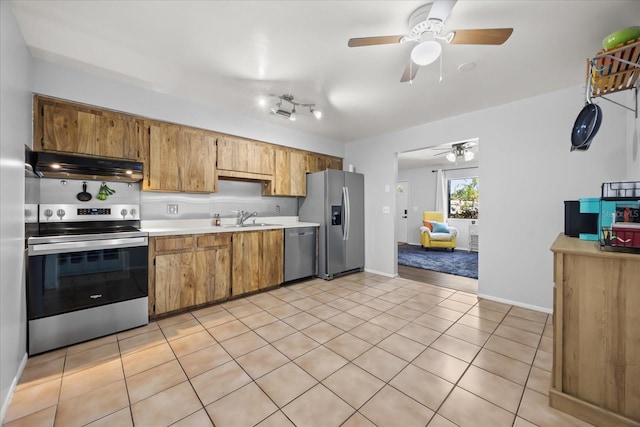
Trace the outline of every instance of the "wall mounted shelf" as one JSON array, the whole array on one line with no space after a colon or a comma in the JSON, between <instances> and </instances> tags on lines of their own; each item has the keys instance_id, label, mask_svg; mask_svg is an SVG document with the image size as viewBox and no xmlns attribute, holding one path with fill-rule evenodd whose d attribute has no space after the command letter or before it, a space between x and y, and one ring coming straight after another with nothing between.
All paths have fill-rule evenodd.
<instances>
[{"instance_id":1,"label":"wall mounted shelf","mask_svg":"<svg viewBox=\"0 0 640 427\"><path fill-rule=\"evenodd\" d=\"M600 97L608 101L634 112L637 119L638 107L637 96L640 73L640 40L636 40L619 47L606 51L601 51L594 57L587 60L587 98L589 101L593 98ZM604 96L624 90L634 90L635 92L633 109L610 99Z\"/></svg>"}]
</instances>

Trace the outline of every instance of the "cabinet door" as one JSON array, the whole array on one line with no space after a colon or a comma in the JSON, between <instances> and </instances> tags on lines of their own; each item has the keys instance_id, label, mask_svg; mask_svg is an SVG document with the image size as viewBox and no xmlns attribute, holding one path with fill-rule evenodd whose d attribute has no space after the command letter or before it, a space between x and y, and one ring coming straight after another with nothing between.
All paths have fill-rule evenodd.
<instances>
[{"instance_id":1,"label":"cabinet door","mask_svg":"<svg viewBox=\"0 0 640 427\"><path fill-rule=\"evenodd\" d=\"M152 190L173 191L181 191L181 184L177 138L178 140L179 127L174 125L164 124L151 124L149 127L150 145L149 176L149 182L148 189Z\"/></svg>"},{"instance_id":2,"label":"cabinet door","mask_svg":"<svg viewBox=\"0 0 640 427\"><path fill-rule=\"evenodd\" d=\"M329 169L343 170L343 160L339 158L335 157L327 156L326 159L326 167Z\"/></svg>"},{"instance_id":3,"label":"cabinet door","mask_svg":"<svg viewBox=\"0 0 640 427\"><path fill-rule=\"evenodd\" d=\"M271 175L274 173L274 154L272 145L255 141L250 141L248 149L249 157L248 168L249 168L248 172L253 173Z\"/></svg>"},{"instance_id":4,"label":"cabinet door","mask_svg":"<svg viewBox=\"0 0 640 427\"><path fill-rule=\"evenodd\" d=\"M196 273L195 304L197 305L211 302L223 299L229 297L230 291L231 266L230 261L230 250L229 246L224 246L198 251L196 251Z\"/></svg>"},{"instance_id":5,"label":"cabinet door","mask_svg":"<svg viewBox=\"0 0 640 427\"><path fill-rule=\"evenodd\" d=\"M76 154L81 153L88 154L95 144L96 138L96 116L90 113L79 111L70 107L46 104L42 107L43 119L43 133L41 143L42 150L67 152Z\"/></svg>"},{"instance_id":6,"label":"cabinet door","mask_svg":"<svg viewBox=\"0 0 640 427\"><path fill-rule=\"evenodd\" d=\"M218 169L239 172L255 174L269 175L273 175L273 147L269 144L263 143L256 141L223 135L218 138L218 152L217 165Z\"/></svg>"},{"instance_id":7,"label":"cabinet door","mask_svg":"<svg viewBox=\"0 0 640 427\"><path fill-rule=\"evenodd\" d=\"M181 253L162 255L157 255L155 259L155 315L165 313L194 305L194 288L195 276L194 251Z\"/></svg>"},{"instance_id":8,"label":"cabinet door","mask_svg":"<svg viewBox=\"0 0 640 427\"><path fill-rule=\"evenodd\" d=\"M178 135L178 142L179 166L181 174L181 190L185 192L202 192L211 193L217 191L217 181L215 172L216 154L216 142L214 137L203 132L199 132L186 129L181 129Z\"/></svg>"},{"instance_id":9,"label":"cabinet door","mask_svg":"<svg viewBox=\"0 0 640 427\"><path fill-rule=\"evenodd\" d=\"M290 154L289 164L290 168L290 190L289 195L294 196L306 196L306 157L304 153L299 151L292 151Z\"/></svg>"},{"instance_id":10,"label":"cabinet door","mask_svg":"<svg viewBox=\"0 0 640 427\"><path fill-rule=\"evenodd\" d=\"M262 265L262 261L260 249L261 237L262 232L243 232L239 233L235 233L232 240L232 251L233 255L232 264L232 295L239 295L258 290L261 282L260 272Z\"/></svg>"},{"instance_id":11,"label":"cabinet door","mask_svg":"<svg viewBox=\"0 0 640 427\"><path fill-rule=\"evenodd\" d=\"M289 195L291 190L290 163L290 153L288 150L281 148L275 148L275 166L273 182L272 195Z\"/></svg>"},{"instance_id":12,"label":"cabinet door","mask_svg":"<svg viewBox=\"0 0 640 427\"><path fill-rule=\"evenodd\" d=\"M274 148L275 165L273 179L263 190L263 195L303 196L306 195L306 180L307 158L305 152L278 147Z\"/></svg>"},{"instance_id":13,"label":"cabinet door","mask_svg":"<svg viewBox=\"0 0 640 427\"><path fill-rule=\"evenodd\" d=\"M148 144L145 151L144 125L142 120L131 118L125 118L123 121L124 131L123 158L140 162L145 163L145 167L148 159Z\"/></svg>"},{"instance_id":14,"label":"cabinet door","mask_svg":"<svg viewBox=\"0 0 640 427\"><path fill-rule=\"evenodd\" d=\"M260 252L261 258L261 267L259 288L264 288L281 284L283 281L283 271L284 267L283 260L283 230L268 230L261 233L261 248Z\"/></svg>"},{"instance_id":15,"label":"cabinet door","mask_svg":"<svg viewBox=\"0 0 640 427\"><path fill-rule=\"evenodd\" d=\"M121 117L110 115L100 115L96 116L96 137L95 142L90 148L90 154L109 157L120 158L124 158L125 120Z\"/></svg>"}]
</instances>

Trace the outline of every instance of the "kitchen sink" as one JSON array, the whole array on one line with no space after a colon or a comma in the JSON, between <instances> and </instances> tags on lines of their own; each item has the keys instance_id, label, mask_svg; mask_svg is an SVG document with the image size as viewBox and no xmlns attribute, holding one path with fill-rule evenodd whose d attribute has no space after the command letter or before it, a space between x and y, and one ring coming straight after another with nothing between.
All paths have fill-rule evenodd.
<instances>
[{"instance_id":1,"label":"kitchen sink","mask_svg":"<svg viewBox=\"0 0 640 427\"><path fill-rule=\"evenodd\" d=\"M222 225L223 228L238 228L259 227L280 226L282 225L280 224L256 223L245 223L247 224L238 225L234 224L228 225Z\"/></svg>"}]
</instances>

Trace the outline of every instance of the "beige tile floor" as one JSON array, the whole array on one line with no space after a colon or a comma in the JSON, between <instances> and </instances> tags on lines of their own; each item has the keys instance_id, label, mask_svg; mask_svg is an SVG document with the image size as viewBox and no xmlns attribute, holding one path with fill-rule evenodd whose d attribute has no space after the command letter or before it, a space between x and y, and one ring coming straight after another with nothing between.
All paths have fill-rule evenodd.
<instances>
[{"instance_id":1,"label":"beige tile floor","mask_svg":"<svg viewBox=\"0 0 640 427\"><path fill-rule=\"evenodd\" d=\"M5 426L170 426L364 426L493 426L576 426L589 425L548 406L552 343L551 315L479 299L475 295L403 279L360 273L329 281L312 280L151 322L146 326L29 358L5 419Z\"/></svg>"}]
</instances>

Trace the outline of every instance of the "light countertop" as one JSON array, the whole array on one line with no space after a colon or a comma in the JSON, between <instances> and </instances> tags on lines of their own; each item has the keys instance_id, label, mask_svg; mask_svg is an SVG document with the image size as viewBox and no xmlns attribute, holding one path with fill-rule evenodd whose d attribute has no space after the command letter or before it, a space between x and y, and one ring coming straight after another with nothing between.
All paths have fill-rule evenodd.
<instances>
[{"instance_id":1,"label":"light countertop","mask_svg":"<svg viewBox=\"0 0 640 427\"><path fill-rule=\"evenodd\" d=\"M141 221L141 231L148 232L150 237L159 236L193 234L222 233L293 228L320 226L317 223L299 222L297 216L290 217L265 217L251 218L245 222L248 226L239 227L235 225L235 218L221 218L222 226L216 226L212 225L214 219L187 219L165 220L145 220ZM253 226L252 224L266 224Z\"/></svg>"}]
</instances>

